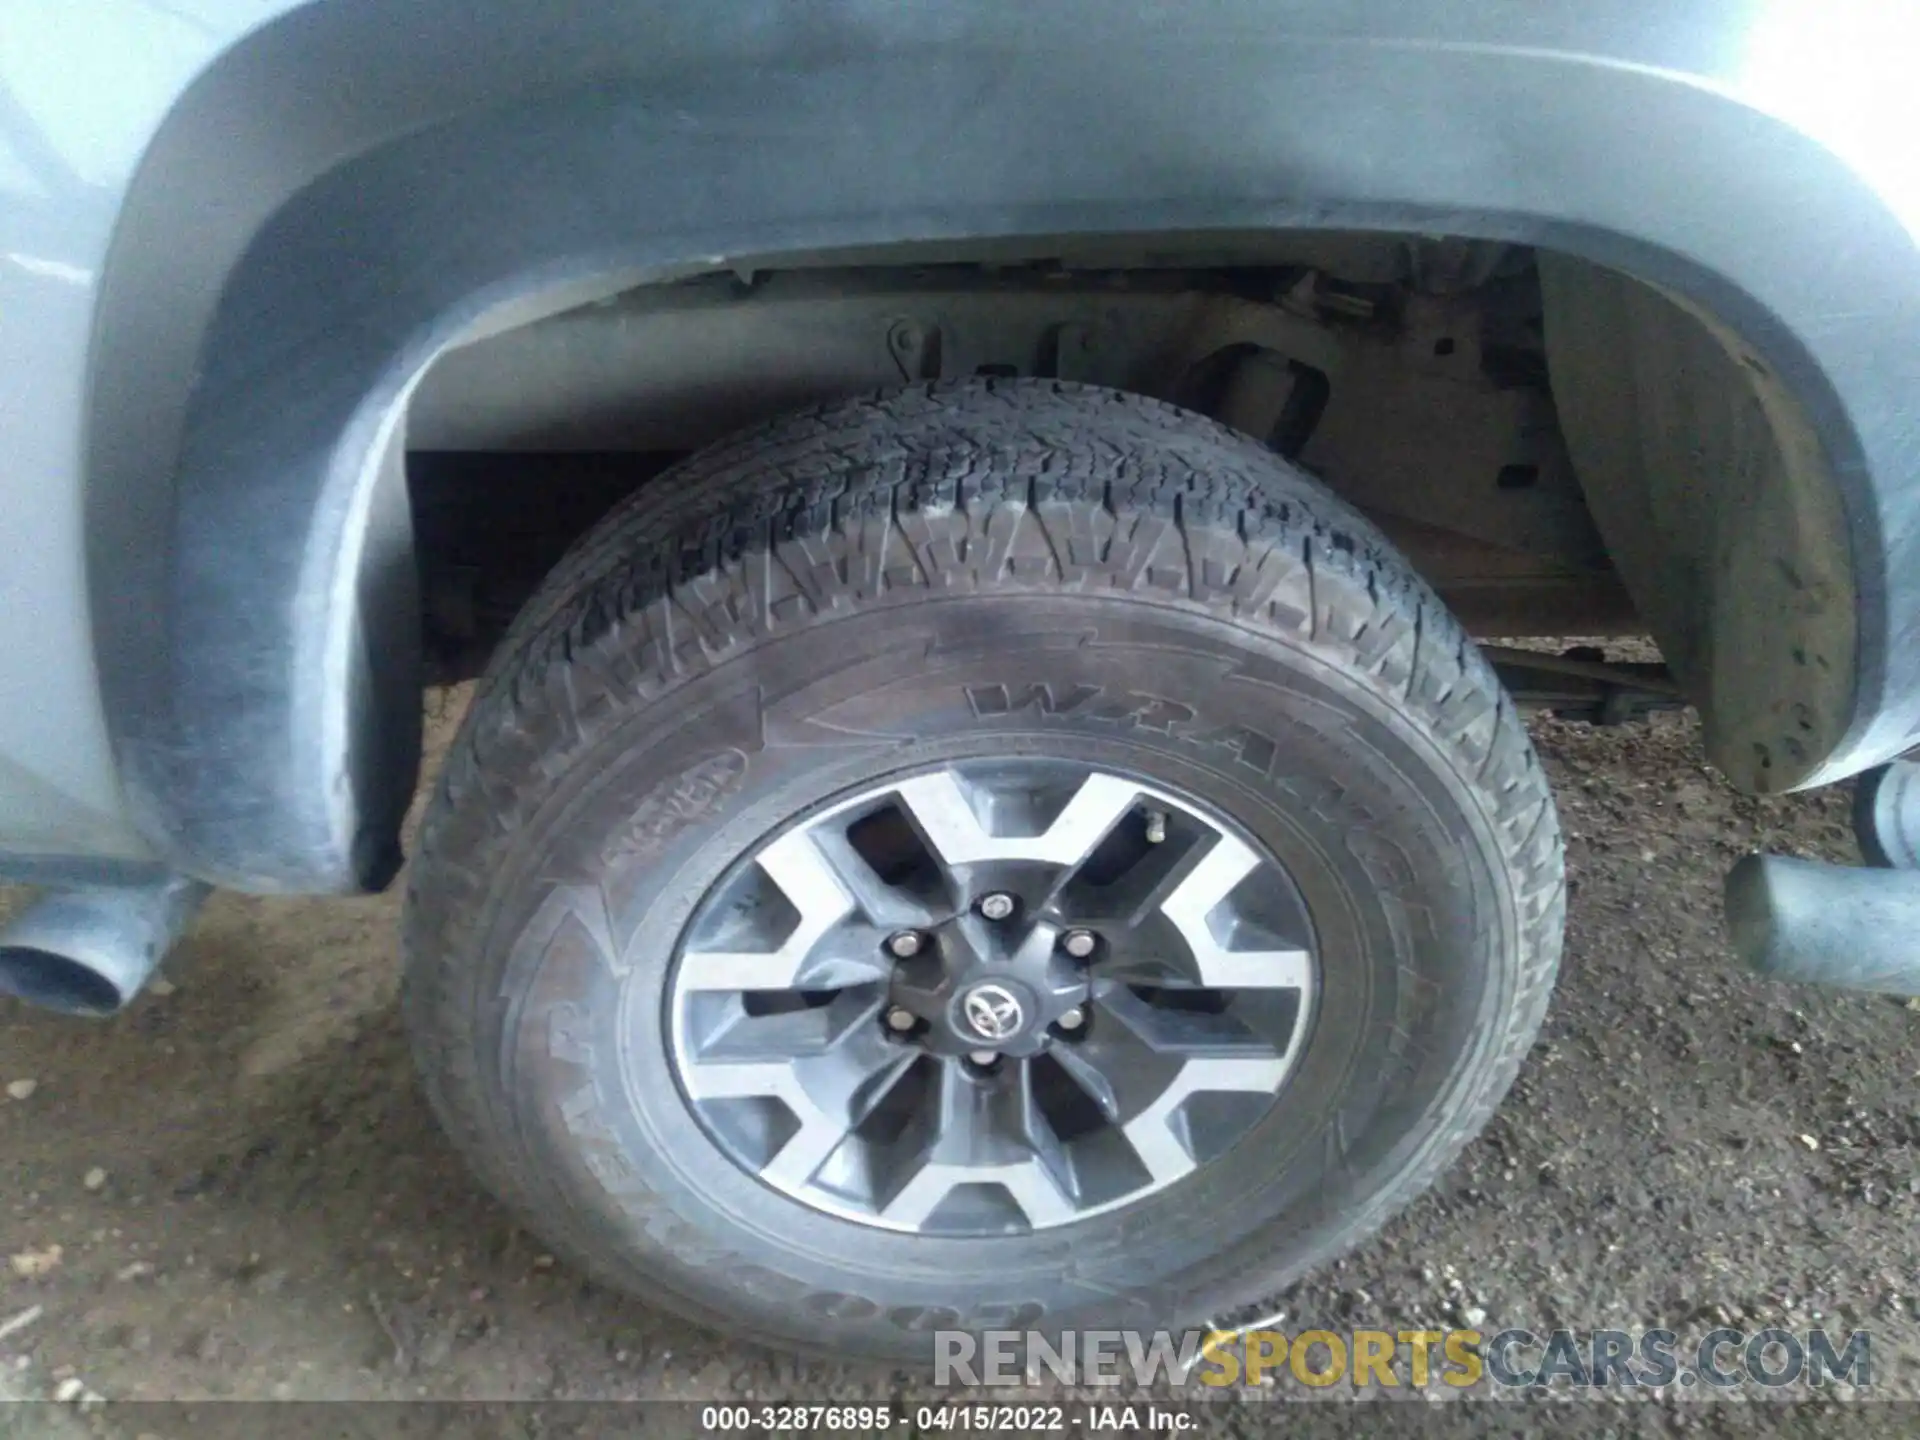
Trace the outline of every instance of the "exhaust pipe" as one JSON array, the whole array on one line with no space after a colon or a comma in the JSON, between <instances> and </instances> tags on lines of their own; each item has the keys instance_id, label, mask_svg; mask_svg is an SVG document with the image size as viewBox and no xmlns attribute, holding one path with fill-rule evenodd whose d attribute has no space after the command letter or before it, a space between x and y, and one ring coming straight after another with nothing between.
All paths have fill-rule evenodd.
<instances>
[{"instance_id":1,"label":"exhaust pipe","mask_svg":"<svg viewBox=\"0 0 1920 1440\"><path fill-rule=\"evenodd\" d=\"M67 1014L105 1016L120 1010L139 992L205 899L211 887L199 881L176 876L151 886L120 888L78 888L47 893L0 930L0 993Z\"/></svg>"},{"instance_id":2,"label":"exhaust pipe","mask_svg":"<svg viewBox=\"0 0 1920 1440\"><path fill-rule=\"evenodd\" d=\"M1920 995L1920 871L1857 868L1777 856L1749 855L1736 865L1725 883L1725 911L1735 952L1749 968L1768 978L1909 996Z\"/></svg>"}]
</instances>

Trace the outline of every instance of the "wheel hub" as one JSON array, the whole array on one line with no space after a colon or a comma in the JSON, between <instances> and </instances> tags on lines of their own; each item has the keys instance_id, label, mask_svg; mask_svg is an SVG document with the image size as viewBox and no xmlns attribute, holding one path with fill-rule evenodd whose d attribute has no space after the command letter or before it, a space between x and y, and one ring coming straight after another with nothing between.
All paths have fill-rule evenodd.
<instances>
[{"instance_id":1,"label":"wheel hub","mask_svg":"<svg viewBox=\"0 0 1920 1440\"><path fill-rule=\"evenodd\" d=\"M1085 1005L1090 995L1089 971L1059 950L1057 924L1012 919L992 922L974 911L964 911L932 929L928 941L915 956L896 965L889 988L890 1003L916 1018L907 1040L934 1055L963 1056L985 1047L1009 1055L1028 1056L1040 1053L1049 1044L1049 1028L1071 1010Z\"/></svg>"},{"instance_id":2,"label":"wheel hub","mask_svg":"<svg viewBox=\"0 0 1920 1440\"><path fill-rule=\"evenodd\" d=\"M747 856L702 902L682 939L668 996L673 1058L682 1088L712 1139L742 1167L806 1205L884 1228L943 1234L1017 1233L1064 1223L1152 1195L1224 1152L1274 1104L1310 1021L1317 963L1303 901L1282 868L1219 816L1163 787L1060 761L966 762L868 787L775 834Z\"/></svg>"},{"instance_id":3,"label":"wheel hub","mask_svg":"<svg viewBox=\"0 0 1920 1440\"><path fill-rule=\"evenodd\" d=\"M961 994L960 1012L965 1027L982 1040L996 1044L1013 1041L1027 1025L1027 1011L1016 995L1000 984L987 982L972 987Z\"/></svg>"}]
</instances>

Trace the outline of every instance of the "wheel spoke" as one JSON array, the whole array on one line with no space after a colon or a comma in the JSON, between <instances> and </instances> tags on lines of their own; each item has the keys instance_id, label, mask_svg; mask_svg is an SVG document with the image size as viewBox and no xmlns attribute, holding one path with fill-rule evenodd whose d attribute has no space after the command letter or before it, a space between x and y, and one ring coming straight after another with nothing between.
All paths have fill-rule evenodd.
<instances>
[{"instance_id":1,"label":"wheel spoke","mask_svg":"<svg viewBox=\"0 0 1920 1440\"><path fill-rule=\"evenodd\" d=\"M1013 1104L1016 1108L1018 1128L1037 1164L1056 1190L1072 1202L1078 1199L1071 1163L1055 1130L1040 1106L1034 1089L1035 1069L1031 1063L1020 1063L1015 1076Z\"/></svg>"},{"instance_id":2,"label":"wheel spoke","mask_svg":"<svg viewBox=\"0 0 1920 1440\"><path fill-rule=\"evenodd\" d=\"M883 880L849 839L845 829L833 824L813 832L813 840L822 858L858 910L882 933L906 929L921 929L935 923L936 909L927 901Z\"/></svg>"},{"instance_id":3,"label":"wheel spoke","mask_svg":"<svg viewBox=\"0 0 1920 1440\"><path fill-rule=\"evenodd\" d=\"M996 836L988 832L968 796L961 778L951 771L942 771L904 781L897 789L899 799L930 846L950 868L986 862L1035 861L1066 867L1070 871L1082 863L1134 805L1140 792L1137 785L1105 774L1090 774L1044 832L1034 836Z\"/></svg>"},{"instance_id":4,"label":"wheel spoke","mask_svg":"<svg viewBox=\"0 0 1920 1440\"><path fill-rule=\"evenodd\" d=\"M929 1129L896 1164L898 1178L878 1209L882 1219L897 1225L919 1229L959 1184L998 1184L1006 1190L1034 1228L1062 1222L1076 1211L1059 1145L1033 1101L1025 1066L1005 1084L978 1084L965 1074L959 1061L944 1062L933 1095Z\"/></svg>"},{"instance_id":5,"label":"wheel spoke","mask_svg":"<svg viewBox=\"0 0 1920 1440\"><path fill-rule=\"evenodd\" d=\"M1156 1183L1166 1183L1195 1169L1198 1162L1187 1137L1181 1111L1186 1101L1197 1094L1239 1091L1272 1094L1285 1072L1287 1062L1279 1056L1241 1059L1216 1058L1187 1060L1171 1082L1148 1108L1123 1127L1123 1134Z\"/></svg>"},{"instance_id":6,"label":"wheel spoke","mask_svg":"<svg viewBox=\"0 0 1920 1440\"><path fill-rule=\"evenodd\" d=\"M1169 899L1184 882L1207 852L1207 846L1192 847L1173 864L1163 867L1145 885L1128 876L1130 882L1115 888L1102 915L1081 917L1091 924L1118 930L1135 930L1161 911Z\"/></svg>"},{"instance_id":7,"label":"wheel spoke","mask_svg":"<svg viewBox=\"0 0 1920 1440\"><path fill-rule=\"evenodd\" d=\"M1107 986L1096 996L1094 1025L1083 1042L1055 1046L1050 1053L1066 1075L1091 1099L1107 1122L1127 1129L1145 1119L1144 1140L1165 1150L1164 1120L1151 1118L1161 1111L1168 1115L1190 1095L1202 1089L1275 1089L1290 1060L1270 1041L1228 1013L1211 1013L1154 1006L1124 986Z\"/></svg>"},{"instance_id":8,"label":"wheel spoke","mask_svg":"<svg viewBox=\"0 0 1920 1440\"><path fill-rule=\"evenodd\" d=\"M873 1022L885 1000L885 990L878 983L843 989L828 1004L799 1007L772 1014L752 1014L744 1004L738 1004L697 1043L696 1060L703 1067L749 1065L763 1061L791 1062L821 1055L847 1043L852 1028Z\"/></svg>"},{"instance_id":9,"label":"wheel spoke","mask_svg":"<svg viewBox=\"0 0 1920 1440\"><path fill-rule=\"evenodd\" d=\"M1155 1005L1124 984L1101 987L1096 996L1096 1012L1117 1021L1126 1033L1155 1054L1189 1058L1262 1058L1278 1056L1279 1050L1268 1038L1247 1026L1228 1009L1218 1012ZM1112 1036L1112 1025L1101 1029L1101 1037Z\"/></svg>"},{"instance_id":10,"label":"wheel spoke","mask_svg":"<svg viewBox=\"0 0 1920 1440\"><path fill-rule=\"evenodd\" d=\"M1259 988L1304 988L1311 980L1311 955L1304 949L1231 949L1233 925L1228 924L1224 935L1214 928L1214 913L1231 892L1261 864L1258 857L1244 842L1224 832L1160 906L1161 912L1179 933L1189 949L1200 985L1220 989Z\"/></svg>"},{"instance_id":11,"label":"wheel spoke","mask_svg":"<svg viewBox=\"0 0 1920 1440\"><path fill-rule=\"evenodd\" d=\"M762 1177L779 1184L798 1185L809 1181L914 1063L918 1052L887 1042L872 1022L883 997L876 992L869 1003L850 1003L829 1024L825 1042L796 1050L780 1048L798 1041L805 1046L811 1029L791 1015L743 1018L727 1028L697 1056L683 1059L682 1076L695 1101L755 1098L778 1099L798 1121L798 1129L761 1170ZM798 1015L827 1015L841 1007L837 1003Z\"/></svg>"},{"instance_id":12,"label":"wheel spoke","mask_svg":"<svg viewBox=\"0 0 1920 1440\"><path fill-rule=\"evenodd\" d=\"M764 951L690 950L681 956L679 984L689 990L773 991L799 988L805 978L824 988L886 974L877 954L868 947L834 946L832 955L816 956L816 951L855 909L855 901L807 831L793 831L775 840L756 858L763 873L779 888L800 918L775 949ZM828 963L809 967L817 958Z\"/></svg>"},{"instance_id":13,"label":"wheel spoke","mask_svg":"<svg viewBox=\"0 0 1920 1440\"><path fill-rule=\"evenodd\" d=\"M1143 1110L1177 1072L1183 1057L1163 1054L1147 1043L1133 1026L1115 1022L1104 999L1095 999L1091 1025L1083 1041L1054 1046L1051 1053L1071 1080L1088 1095L1112 1124Z\"/></svg>"},{"instance_id":14,"label":"wheel spoke","mask_svg":"<svg viewBox=\"0 0 1920 1440\"><path fill-rule=\"evenodd\" d=\"M1118 1124L1123 1112L1113 1082L1094 1056L1080 1046L1060 1046L1053 1052L1054 1058L1062 1070L1094 1103L1108 1124Z\"/></svg>"}]
</instances>

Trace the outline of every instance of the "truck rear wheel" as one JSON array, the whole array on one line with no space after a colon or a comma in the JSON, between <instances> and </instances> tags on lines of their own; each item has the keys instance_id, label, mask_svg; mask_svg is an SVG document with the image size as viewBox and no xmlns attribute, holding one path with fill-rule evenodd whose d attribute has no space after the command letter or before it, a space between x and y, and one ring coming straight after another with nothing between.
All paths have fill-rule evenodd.
<instances>
[{"instance_id":1,"label":"truck rear wheel","mask_svg":"<svg viewBox=\"0 0 1920 1440\"><path fill-rule=\"evenodd\" d=\"M1558 959L1565 893L1555 808L1526 734L1490 669L1426 587L1363 519L1264 447L1199 417L1120 393L1047 382L971 381L838 404L744 432L668 472L608 518L563 561L511 631L480 687L435 793L408 894L406 1007L428 1090L445 1124L487 1182L556 1247L608 1282L697 1319L781 1345L925 1361L938 1329L1149 1327L1231 1319L1373 1229L1437 1175L1497 1105L1539 1025Z\"/></svg>"}]
</instances>

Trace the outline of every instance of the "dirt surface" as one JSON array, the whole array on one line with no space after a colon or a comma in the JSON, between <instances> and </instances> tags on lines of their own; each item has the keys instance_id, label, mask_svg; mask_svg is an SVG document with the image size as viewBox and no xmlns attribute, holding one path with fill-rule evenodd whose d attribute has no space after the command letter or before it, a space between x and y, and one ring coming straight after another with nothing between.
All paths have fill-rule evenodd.
<instances>
[{"instance_id":1,"label":"dirt surface","mask_svg":"<svg viewBox=\"0 0 1920 1440\"><path fill-rule=\"evenodd\" d=\"M478 1191L440 1136L415 1086L396 1011L396 895L357 901L213 900L157 985L114 1023L74 1023L1 1002L0 1090L0 1321L39 1311L0 1340L2 1383L44 1395L70 1380L109 1398L829 1398L848 1401L923 1389L920 1381L746 1349L581 1281ZM1361 1251L1279 1300L1282 1327L1528 1326L1871 1328L1877 1393L1920 1393L1920 1283L1913 1236L1920 1213L1920 1104L1913 1038L1920 1016L1898 1000L1775 987L1732 969L1718 918L1721 876L1747 850L1851 858L1844 791L1770 801L1736 797L1704 764L1691 720L1666 716L1650 726L1606 731L1537 720L1536 736L1559 790L1573 885L1567 961L1548 1026L1498 1119L1440 1185ZM436 698L432 728L443 746L460 697ZM83 1423L117 1434L110 1410Z\"/></svg>"}]
</instances>

